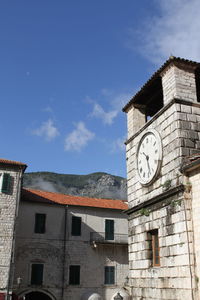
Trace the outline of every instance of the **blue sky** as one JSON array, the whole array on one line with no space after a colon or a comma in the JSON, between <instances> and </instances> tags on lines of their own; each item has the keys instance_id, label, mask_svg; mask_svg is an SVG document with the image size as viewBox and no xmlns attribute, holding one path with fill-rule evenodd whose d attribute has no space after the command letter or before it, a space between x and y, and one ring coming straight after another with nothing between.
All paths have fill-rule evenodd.
<instances>
[{"instance_id":1,"label":"blue sky","mask_svg":"<svg viewBox=\"0 0 200 300\"><path fill-rule=\"evenodd\" d=\"M13 160L21 161L28 164L27 172L40 171L48 171L72 174L85 174L100 171L126 177L126 166L124 142L126 138L126 115L120 110L151 75L171 54L195 60L200 60L200 41L199 37L200 25L199 16L200 4L199 0L170 0L166 1L150 0L135 1L129 0L41 0L20 0L16 1L2 0L0 4L0 83L1 117L0 125L1 139L1 157Z\"/></svg>"}]
</instances>

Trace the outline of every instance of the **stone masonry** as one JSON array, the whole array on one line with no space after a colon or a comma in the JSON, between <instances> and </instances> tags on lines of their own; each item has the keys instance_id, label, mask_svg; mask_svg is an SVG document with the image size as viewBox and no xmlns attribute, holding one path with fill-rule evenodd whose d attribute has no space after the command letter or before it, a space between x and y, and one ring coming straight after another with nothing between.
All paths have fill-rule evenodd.
<instances>
[{"instance_id":1,"label":"stone masonry","mask_svg":"<svg viewBox=\"0 0 200 300\"><path fill-rule=\"evenodd\" d=\"M190 194L185 188L185 176L179 171L184 162L185 157L200 152L200 105L197 100L195 80L195 68L200 66L196 63L177 58L170 58L142 89L141 94L145 92L158 76L162 77L163 106L149 121L145 122L144 108L139 110L140 94L137 92L137 99L132 99L125 109L128 115L127 166L129 210L127 212L129 216L129 251L130 283L132 290L132 299L136 300L149 299L181 300L198 299L196 267L196 254L194 248L194 239L197 245L197 240L194 236L194 229L192 209L192 198ZM161 170L155 181L146 186L140 183L137 173L137 149L140 139L150 128L159 132L162 142L162 149L163 153ZM150 246L149 233L156 230L158 231L160 266L152 265L152 250ZM198 228L199 223L195 220L195 234L199 232ZM134 126L135 120L140 123ZM138 111L138 118L134 118ZM148 99L146 99L148 107Z\"/></svg>"},{"instance_id":2,"label":"stone masonry","mask_svg":"<svg viewBox=\"0 0 200 300\"><path fill-rule=\"evenodd\" d=\"M14 259L13 255L15 234L15 223L18 211L18 207L21 187L21 177L24 170L26 166L23 164L4 160L0 160L0 173L2 177L4 173L8 173L11 179L9 191L6 193L0 191L0 245L0 293L6 295L10 288L12 283L13 259Z\"/></svg>"}]
</instances>

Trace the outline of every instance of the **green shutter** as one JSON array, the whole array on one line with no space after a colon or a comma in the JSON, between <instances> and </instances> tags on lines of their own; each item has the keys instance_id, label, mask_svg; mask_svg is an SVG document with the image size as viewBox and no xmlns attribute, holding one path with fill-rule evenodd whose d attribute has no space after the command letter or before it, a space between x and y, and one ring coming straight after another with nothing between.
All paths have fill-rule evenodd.
<instances>
[{"instance_id":1,"label":"green shutter","mask_svg":"<svg viewBox=\"0 0 200 300\"><path fill-rule=\"evenodd\" d=\"M9 193L10 189L11 177L9 173L4 173L3 176L1 191L3 193Z\"/></svg>"},{"instance_id":2,"label":"green shutter","mask_svg":"<svg viewBox=\"0 0 200 300\"><path fill-rule=\"evenodd\" d=\"M114 240L114 220L105 220L105 240Z\"/></svg>"},{"instance_id":3,"label":"green shutter","mask_svg":"<svg viewBox=\"0 0 200 300\"><path fill-rule=\"evenodd\" d=\"M106 266L105 269L105 273L104 284L114 284L115 282L115 267L113 266Z\"/></svg>"}]
</instances>

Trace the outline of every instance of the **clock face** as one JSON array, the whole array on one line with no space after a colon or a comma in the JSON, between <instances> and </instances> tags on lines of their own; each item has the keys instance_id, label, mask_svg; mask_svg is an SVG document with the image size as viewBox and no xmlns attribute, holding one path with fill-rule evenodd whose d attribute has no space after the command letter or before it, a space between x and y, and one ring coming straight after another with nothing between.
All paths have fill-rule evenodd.
<instances>
[{"instance_id":1,"label":"clock face","mask_svg":"<svg viewBox=\"0 0 200 300\"><path fill-rule=\"evenodd\" d=\"M149 130L148 132L144 134L139 143L139 145L137 151L137 167L139 178L140 183L144 184L142 185L147 185L153 182L157 175L160 170L162 159L162 149L161 140L159 135L157 131L153 130Z\"/></svg>"}]
</instances>

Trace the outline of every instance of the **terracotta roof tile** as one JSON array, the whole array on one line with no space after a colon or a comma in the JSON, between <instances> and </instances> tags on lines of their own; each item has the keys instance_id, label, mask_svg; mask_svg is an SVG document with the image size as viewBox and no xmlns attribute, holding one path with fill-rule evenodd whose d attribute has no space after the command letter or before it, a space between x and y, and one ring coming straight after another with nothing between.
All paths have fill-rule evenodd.
<instances>
[{"instance_id":1,"label":"terracotta roof tile","mask_svg":"<svg viewBox=\"0 0 200 300\"><path fill-rule=\"evenodd\" d=\"M68 195L57 193L43 191L30 189L23 189L22 192L22 200L25 201L41 202L46 203L51 203L51 204L55 203L64 205L79 206L93 207L104 208L120 210L125 210L129 207L128 206L125 202L126 201L120 200L103 199L84 197Z\"/></svg>"},{"instance_id":2,"label":"terracotta roof tile","mask_svg":"<svg viewBox=\"0 0 200 300\"><path fill-rule=\"evenodd\" d=\"M22 166L24 169L25 170L27 166L27 165L21 162L9 160L1 158L0 159L0 164L13 165Z\"/></svg>"}]
</instances>

